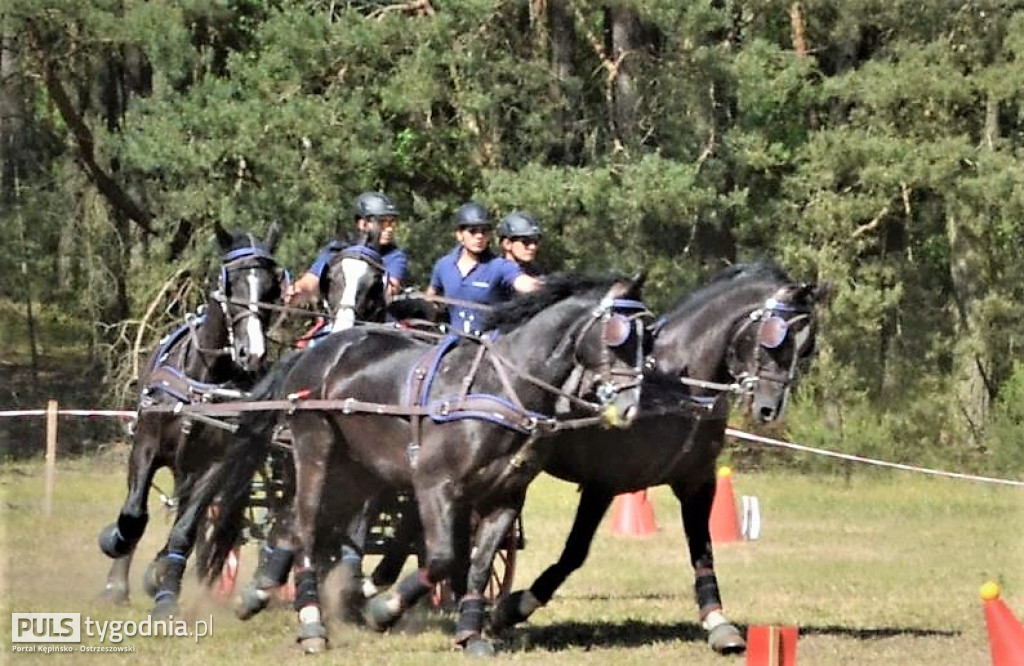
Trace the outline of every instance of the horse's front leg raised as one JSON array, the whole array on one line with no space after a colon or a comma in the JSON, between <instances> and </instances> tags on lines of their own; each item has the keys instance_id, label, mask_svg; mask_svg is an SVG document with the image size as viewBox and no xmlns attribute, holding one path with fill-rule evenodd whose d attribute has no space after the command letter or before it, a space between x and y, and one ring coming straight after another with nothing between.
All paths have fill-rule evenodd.
<instances>
[{"instance_id":1,"label":"horse's front leg raised","mask_svg":"<svg viewBox=\"0 0 1024 666\"><path fill-rule=\"evenodd\" d=\"M435 585L449 578L453 570L455 559L453 528L456 511L449 482L423 488L417 488L416 495L424 536L426 564L400 581L396 588L380 594L369 600L364 613L364 617L368 626L379 631L385 631L391 627L401 618L405 611L433 590Z\"/></svg>"},{"instance_id":2,"label":"horse's front leg raised","mask_svg":"<svg viewBox=\"0 0 1024 666\"><path fill-rule=\"evenodd\" d=\"M160 449L159 424L151 416L139 424L128 465L128 494L120 511L117 522L104 528L99 535L99 548L108 556L115 559L108 574L103 594L106 599L116 603L126 603L129 596L128 574L135 549L145 530L148 520L148 494L155 473L162 464L156 460Z\"/></svg>"},{"instance_id":3,"label":"horse's front leg raised","mask_svg":"<svg viewBox=\"0 0 1024 666\"><path fill-rule=\"evenodd\" d=\"M494 558L499 547L504 541L512 528L519 511L519 507L504 507L490 512L478 525L474 541L474 547L466 582L466 593L459 601L455 640L456 644L461 645L469 656L492 656L495 651L491 641L483 637L482 633L485 619L485 592L491 576Z\"/></svg>"},{"instance_id":4,"label":"horse's front leg raised","mask_svg":"<svg viewBox=\"0 0 1024 666\"><path fill-rule=\"evenodd\" d=\"M713 472L711 478L701 483L693 492L688 492L682 485L672 485L673 491L681 503L681 514L695 576L695 594L702 626L708 633L708 643L717 652L723 654L742 653L746 648L746 643L740 630L725 616L715 573L709 521L716 485Z\"/></svg>"},{"instance_id":5,"label":"horse's front leg raised","mask_svg":"<svg viewBox=\"0 0 1024 666\"><path fill-rule=\"evenodd\" d=\"M571 574L583 565L588 555L590 546L600 523L614 497L613 493L597 487L583 486L573 525L566 543L558 560L541 574L528 590L519 590L499 601L491 616L491 629L499 631L526 620L539 608L547 604L557 590Z\"/></svg>"}]
</instances>

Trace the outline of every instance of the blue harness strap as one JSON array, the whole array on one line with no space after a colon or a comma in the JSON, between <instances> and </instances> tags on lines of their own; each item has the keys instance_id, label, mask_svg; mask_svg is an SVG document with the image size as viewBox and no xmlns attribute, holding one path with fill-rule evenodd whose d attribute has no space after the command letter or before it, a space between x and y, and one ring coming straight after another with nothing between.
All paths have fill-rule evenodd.
<instances>
[{"instance_id":1,"label":"blue harness strap","mask_svg":"<svg viewBox=\"0 0 1024 666\"><path fill-rule=\"evenodd\" d=\"M195 402L195 397L223 389L225 385L201 382L189 378L182 370L167 363L167 358L174 346L184 341L190 330L195 326L203 325L206 315L202 314L173 331L162 339L155 355L156 361L152 370L147 377L147 381L141 390L142 396L150 396L156 393L162 393L177 401L188 404Z\"/></svg>"},{"instance_id":2,"label":"blue harness strap","mask_svg":"<svg viewBox=\"0 0 1024 666\"><path fill-rule=\"evenodd\" d=\"M427 408L429 418L437 424L466 419L481 420L527 434L531 432L530 423L548 420L548 416L521 408L508 399L501 396L476 393L430 399L430 392L443 358L456 346L462 336L455 334L449 334L440 340L437 345L425 353L415 365L407 378L406 404ZM492 340L497 337L497 330L487 335ZM413 435L418 439L418 425Z\"/></svg>"}]
</instances>

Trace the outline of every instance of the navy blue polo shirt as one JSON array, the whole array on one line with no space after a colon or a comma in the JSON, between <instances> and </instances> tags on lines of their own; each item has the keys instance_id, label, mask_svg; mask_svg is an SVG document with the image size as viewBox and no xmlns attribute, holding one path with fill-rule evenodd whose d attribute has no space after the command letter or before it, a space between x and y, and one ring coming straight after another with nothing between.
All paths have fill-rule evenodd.
<instances>
[{"instance_id":1,"label":"navy blue polo shirt","mask_svg":"<svg viewBox=\"0 0 1024 666\"><path fill-rule=\"evenodd\" d=\"M430 284L437 294L454 299L489 305L506 301L514 291L513 282L522 274L522 270L517 263L497 256L488 251L481 255L479 263L464 277L456 266L462 250L461 244L437 261L433 268ZM450 322L453 328L463 332L478 333L486 314L471 308L449 305Z\"/></svg>"},{"instance_id":2,"label":"navy blue polo shirt","mask_svg":"<svg viewBox=\"0 0 1024 666\"><path fill-rule=\"evenodd\" d=\"M404 251L393 245L386 245L381 247L380 253L387 277L397 279L400 283L404 283L408 275L408 259ZM349 245L338 240L334 240L324 247L307 271L320 278L333 256Z\"/></svg>"}]
</instances>

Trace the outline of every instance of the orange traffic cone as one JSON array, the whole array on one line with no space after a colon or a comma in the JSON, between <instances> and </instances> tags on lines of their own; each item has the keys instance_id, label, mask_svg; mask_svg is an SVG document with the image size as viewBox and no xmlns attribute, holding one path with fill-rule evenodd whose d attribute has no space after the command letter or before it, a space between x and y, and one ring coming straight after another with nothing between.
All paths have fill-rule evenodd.
<instances>
[{"instance_id":1,"label":"orange traffic cone","mask_svg":"<svg viewBox=\"0 0 1024 666\"><path fill-rule=\"evenodd\" d=\"M716 544L741 540L742 536L740 526L732 484L732 470L727 466L723 466L718 471L716 490L709 520L710 532L712 543Z\"/></svg>"},{"instance_id":2,"label":"orange traffic cone","mask_svg":"<svg viewBox=\"0 0 1024 666\"><path fill-rule=\"evenodd\" d=\"M793 626L752 625L748 628L747 637L747 666L795 666L797 649L798 627Z\"/></svg>"},{"instance_id":3,"label":"orange traffic cone","mask_svg":"<svg viewBox=\"0 0 1024 666\"><path fill-rule=\"evenodd\" d=\"M646 489L637 492L621 494L615 497L611 527L612 534L618 536L641 537L654 534L658 529L654 516L653 507L648 499Z\"/></svg>"},{"instance_id":4,"label":"orange traffic cone","mask_svg":"<svg viewBox=\"0 0 1024 666\"><path fill-rule=\"evenodd\" d=\"M980 595L984 602L984 608L989 636L992 661L993 666L1019 666L1024 663L1024 626L999 597L1000 591L998 584L990 581L981 586Z\"/></svg>"}]
</instances>

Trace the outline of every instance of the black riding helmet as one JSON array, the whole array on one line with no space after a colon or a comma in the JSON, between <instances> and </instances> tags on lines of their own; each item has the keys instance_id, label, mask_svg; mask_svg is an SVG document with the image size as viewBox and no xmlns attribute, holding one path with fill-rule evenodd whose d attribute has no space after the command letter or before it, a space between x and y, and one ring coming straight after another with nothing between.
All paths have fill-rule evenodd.
<instances>
[{"instance_id":1,"label":"black riding helmet","mask_svg":"<svg viewBox=\"0 0 1024 666\"><path fill-rule=\"evenodd\" d=\"M385 194L378 192L364 192L355 199L352 205L352 213L353 219L357 220L363 218L399 217L399 210L396 204Z\"/></svg>"},{"instance_id":2,"label":"black riding helmet","mask_svg":"<svg viewBox=\"0 0 1024 666\"><path fill-rule=\"evenodd\" d=\"M493 225L493 220L485 207L478 203L471 201L459 207L454 217L454 220L456 228L491 226Z\"/></svg>"},{"instance_id":3,"label":"black riding helmet","mask_svg":"<svg viewBox=\"0 0 1024 666\"><path fill-rule=\"evenodd\" d=\"M497 229L498 237L502 239L509 238L534 238L539 239L542 235L540 224L532 215L524 211L516 210L502 219L498 225Z\"/></svg>"}]
</instances>

